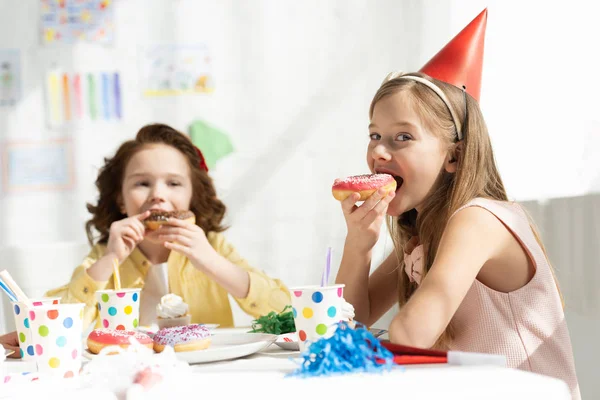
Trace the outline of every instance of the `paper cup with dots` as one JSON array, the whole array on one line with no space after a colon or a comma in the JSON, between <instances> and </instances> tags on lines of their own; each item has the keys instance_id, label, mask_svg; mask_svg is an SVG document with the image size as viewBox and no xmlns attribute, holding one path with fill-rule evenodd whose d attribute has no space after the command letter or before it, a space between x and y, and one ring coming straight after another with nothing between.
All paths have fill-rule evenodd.
<instances>
[{"instance_id":1,"label":"paper cup with dots","mask_svg":"<svg viewBox=\"0 0 600 400\"><path fill-rule=\"evenodd\" d=\"M136 289L106 290L96 292L101 326L108 329L119 330L133 330L137 329L139 322L140 288Z\"/></svg>"},{"instance_id":2,"label":"paper cup with dots","mask_svg":"<svg viewBox=\"0 0 600 400\"><path fill-rule=\"evenodd\" d=\"M30 309L24 302L13 302L12 305L16 329L18 337L21 356L25 361L33 360L35 356L35 351L30 324L31 318L29 312L38 307L45 305L60 304L60 297L54 297L52 298L42 298L30 299L32 306Z\"/></svg>"},{"instance_id":3,"label":"paper cup with dots","mask_svg":"<svg viewBox=\"0 0 600 400\"><path fill-rule=\"evenodd\" d=\"M78 376L81 366L84 302L74 304L63 304L40 306L30 311L30 323L34 344L36 365L39 373L53 376L66 378Z\"/></svg>"},{"instance_id":4,"label":"paper cup with dots","mask_svg":"<svg viewBox=\"0 0 600 400\"><path fill-rule=\"evenodd\" d=\"M297 335L298 333L300 351L304 351L310 342L313 342L321 338L326 338L331 336L336 328L335 324L343 320L347 320L347 317L343 314L342 309L344 303L343 292L344 284L339 285L323 286L306 286L290 288L291 294L292 309Z\"/></svg>"}]
</instances>

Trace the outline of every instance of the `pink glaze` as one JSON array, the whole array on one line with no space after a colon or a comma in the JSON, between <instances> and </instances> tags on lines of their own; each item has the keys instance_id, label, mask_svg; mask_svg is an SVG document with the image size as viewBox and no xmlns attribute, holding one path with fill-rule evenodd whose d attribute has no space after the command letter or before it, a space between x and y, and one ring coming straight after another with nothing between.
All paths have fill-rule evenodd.
<instances>
[{"instance_id":1,"label":"pink glaze","mask_svg":"<svg viewBox=\"0 0 600 400\"><path fill-rule=\"evenodd\" d=\"M105 329L96 329L89 334L88 339L99 343L106 344L113 344L117 345L124 344L130 344L129 339L130 337L134 337L141 344L148 344L153 342L151 338L147 335L141 332L117 330Z\"/></svg>"},{"instance_id":2,"label":"pink glaze","mask_svg":"<svg viewBox=\"0 0 600 400\"><path fill-rule=\"evenodd\" d=\"M211 334L208 328L201 324L194 324L194 325L171 327L160 329L154 336L153 338L156 344L175 346L176 344L185 343L197 340L201 340L210 337Z\"/></svg>"},{"instance_id":3,"label":"pink glaze","mask_svg":"<svg viewBox=\"0 0 600 400\"><path fill-rule=\"evenodd\" d=\"M392 175L386 174L367 174L363 175L352 176L342 179L335 179L332 189L335 190L345 190L357 192L359 191L375 189L390 184L395 181Z\"/></svg>"}]
</instances>

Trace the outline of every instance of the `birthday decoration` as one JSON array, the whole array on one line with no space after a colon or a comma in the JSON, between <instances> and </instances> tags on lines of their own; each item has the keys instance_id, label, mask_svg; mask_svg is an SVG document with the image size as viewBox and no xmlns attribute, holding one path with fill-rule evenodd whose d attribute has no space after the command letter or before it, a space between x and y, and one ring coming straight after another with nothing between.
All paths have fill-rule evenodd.
<instances>
[{"instance_id":1,"label":"birthday decoration","mask_svg":"<svg viewBox=\"0 0 600 400\"><path fill-rule=\"evenodd\" d=\"M198 148L202 150L207 166L210 170L214 168L218 160L235 151L229 137L225 132L216 128L201 120L194 120L189 127L189 134L192 141Z\"/></svg>"},{"instance_id":2,"label":"birthday decoration","mask_svg":"<svg viewBox=\"0 0 600 400\"><path fill-rule=\"evenodd\" d=\"M487 9L485 9L448 43L429 61L418 72L422 72L434 78L461 88L466 85L466 91L479 102L480 95L483 61L484 45L487 17Z\"/></svg>"},{"instance_id":3,"label":"birthday decoration","mask_svg":"<svg viewBox=\"0 0 600 400\"><path fill-rule=\"evenodd\" d=\"M300 377L312 377L361 372L374 372L389 371L393 364L393 354L381 345L380 341L368 330L363 327L352 329L347 322L342 321L337 324L337 328L330 338L322 338L312 343L308 349L302 355L303 360L299 368L287 376Z\"/></svg>"}]
</instances>

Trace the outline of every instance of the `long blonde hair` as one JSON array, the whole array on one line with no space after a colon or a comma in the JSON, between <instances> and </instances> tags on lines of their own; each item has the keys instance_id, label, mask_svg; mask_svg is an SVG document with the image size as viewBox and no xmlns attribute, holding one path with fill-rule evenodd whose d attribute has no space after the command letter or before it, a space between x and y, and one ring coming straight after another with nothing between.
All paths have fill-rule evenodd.
<instances>
[{"instance_id":1,"label":"long blonde hair","mask_svg":"<svg viewBox=\"0 0 600 400\"><path fill-rule=\"evenodd\" d=\"M400 308L406 303L417 288L416 283L410 281L407 275L403 273L403 254L405 246L412 236L418 236L424 248L424 277L435 259L442 234L450 217L461 207L473 199L479 197L502 201L508 201L505 188L497 168L486 124L477 101L457 87L435 79L421 73L412 73L407 75L417 76L431 81L442 90L462 125L463 139L459 146L454 147L457 137L456 127L448 108L438 95L424 84L407 79L395 78L385 81L376 93L370 105L370 119L378 101L393 94L402 93L408 96L421 120L428 130L445 141L457 164L455 173L442 172L431 190L420 213L413 209L387 221L399 262L398 285L399 289L398 300ZM453 336L451 323L433 347L446 348ZM535 227L532 222L531 227L545 254L545 250Z\"/></svg>"}]
</instances>

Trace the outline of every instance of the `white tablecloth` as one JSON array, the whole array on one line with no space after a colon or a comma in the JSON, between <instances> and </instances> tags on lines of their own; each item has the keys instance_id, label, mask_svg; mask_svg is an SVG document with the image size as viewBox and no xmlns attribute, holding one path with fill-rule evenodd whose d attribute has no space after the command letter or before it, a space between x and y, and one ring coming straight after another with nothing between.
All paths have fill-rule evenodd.
<instances>
[{"instance_id":1,"label":"white tablecloth","mask_svg":"<svg viewBox=\"0 0 600 400\"><path fill-rule=\"evenodd\" d=\"M434 365L397 367L389 372L366 374L352 374L333 377L299 378L285 376L297 367L299 353L282 350L274 344L263 351L240 359L193 365L192 370L195 378L188 389L198 394L225 395L229 398L250 399L280 398L317 399L338 399L342 396L349 398L388 396L403 399L441 398L448 399L522 399L569 400L570 396L567 385L560 380L523 371L499 367ZM73 384L64 384L63 387L39 387L21 394L33 399L42 388L46 398L53 398L54 392L63 400L70 398L81 400L83 392ZM7 362L9 372L20 372L27 369L25 362ZM85 393L86 398L111 398L108 393ZM185 392L186 388L174 388L174 394L180 389Z\"/></svg>"}]
</instances>

